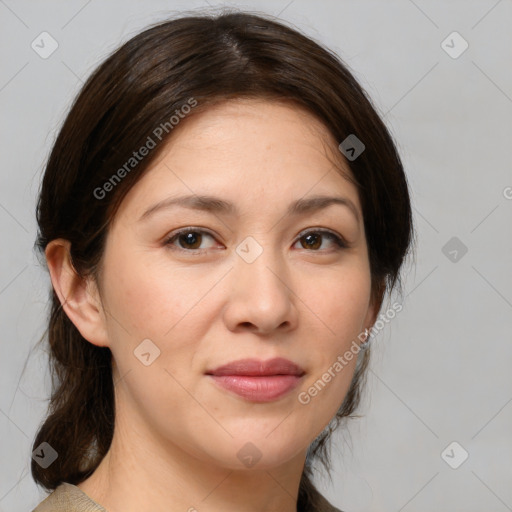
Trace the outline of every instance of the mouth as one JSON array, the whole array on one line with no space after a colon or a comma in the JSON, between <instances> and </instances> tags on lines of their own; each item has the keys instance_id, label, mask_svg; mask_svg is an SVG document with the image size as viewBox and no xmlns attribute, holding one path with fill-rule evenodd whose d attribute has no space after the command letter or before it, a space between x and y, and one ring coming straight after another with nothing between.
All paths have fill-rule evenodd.
<instances>
[{"instance_id":1,"label":"mouth","mask_svg":"<svg viewBox=\"0 0 512 512\"><path fill-rule=\"evenodd\" d=\"M251 402L268 402L276 400L291 392L300 382L305 372L300 366L285 358L275 358L267 361L252 359L238 360L205 372L218 386Z\"/></svg>"}]
</instances>

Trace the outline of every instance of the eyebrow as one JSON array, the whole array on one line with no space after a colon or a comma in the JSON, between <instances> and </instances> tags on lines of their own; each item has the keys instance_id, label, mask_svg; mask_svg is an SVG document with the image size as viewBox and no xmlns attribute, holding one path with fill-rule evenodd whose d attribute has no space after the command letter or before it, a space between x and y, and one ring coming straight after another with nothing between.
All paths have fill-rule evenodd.
<instances>
[{"instance_id":1,"label":"eyebrow","mask_svg":"<svg viewBox=\"0 0 512 512\"><path fill-rule=\"evenodd\" d=\"M169 209L176 206L191 209L198 210L227 215L238 216L239 212L236 206L232 203L217 197L206 195L197 195L196 194L167 198L155 204L145 211L139 219L139 221L146 219L158 211ZM340 205L348 208L359 223L359 213L353 202L348 198L337 196L324 196L319 195L299 199L290 204L284 217L297 216L318 211L334 204Z\"/></svg>"}]
</instances>

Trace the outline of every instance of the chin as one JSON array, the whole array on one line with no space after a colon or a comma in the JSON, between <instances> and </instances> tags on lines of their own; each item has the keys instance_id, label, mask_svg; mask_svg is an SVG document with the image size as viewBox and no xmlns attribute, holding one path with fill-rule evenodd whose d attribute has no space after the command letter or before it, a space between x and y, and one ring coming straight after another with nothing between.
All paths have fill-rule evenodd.
<instances>
[{"instance_id":1,"label":"chin","mask_svg":"<svg viewBox=\"0 0 512 512\"><path fill-rule=\"evenodd\" d=\"M271 441L264 437L251 440L250 434L242 437L233 439L229 441L228 445L223 446L222 453L211 454L215 459L217 464L231 470L268 470L282 465L295 457L299 457L302 453L305 458L306 447L295 443L292 445L289 444L290 438L286 440L278 438Z\"/></svg>"}]
</instances>

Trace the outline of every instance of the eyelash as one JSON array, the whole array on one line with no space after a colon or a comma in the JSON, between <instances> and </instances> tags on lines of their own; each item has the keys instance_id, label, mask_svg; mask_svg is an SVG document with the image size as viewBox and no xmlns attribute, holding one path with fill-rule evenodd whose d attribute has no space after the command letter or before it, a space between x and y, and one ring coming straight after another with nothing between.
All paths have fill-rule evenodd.
<instances>
[{"instance_id":1,"label":"eyelash","mask_svg":"<svg viewBox=\"0 0 512 512\"><path fill-rule=\"evenodd\" d=\"M213 238L216 238L213 234L206 230L192 227L187 227L171 233L164 241L164 245L174 250L195 255L200 255L208 252L208 249L187 249L180 247L172 246L173 242L180 236L187 233L205 234ZM326 229L308 229L308 230L301 232L298 236L294 244L298 242L302 238L309 234L319 234L323 236L326 236L332 240L337 247L334 251L338 251L349 248L349 245L342 237L331 231ZM322 253L327 251L317 250L319 249L313 250L303 249L309 252L318 252Z\"/></svg>"}]
</instances>

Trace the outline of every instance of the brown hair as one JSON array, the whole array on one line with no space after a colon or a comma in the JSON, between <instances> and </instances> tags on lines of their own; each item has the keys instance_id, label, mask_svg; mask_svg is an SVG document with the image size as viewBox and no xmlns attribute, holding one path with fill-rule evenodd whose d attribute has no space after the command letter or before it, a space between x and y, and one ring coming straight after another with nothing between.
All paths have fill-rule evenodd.
<instances>
[{"instance_id":1,"label":"brown hair","mask_svg":"<svg viewBox=\"0 0 512 512\"><path fill-rule=\"evenodd\" d=\"M69 239L72 262L78 275L99 278L102 254L109 226L123 198L149 167L173 132L164 133L160 144L111 187L111 191L100 199L97 192L132 156L133 151L141 147L159 126L193 99L197 102L191 116L216 102L232 98L253 97L293 102L317 117L340 143L353 133L364 143L365 149L359 157L348 163L359 191L369 252L373 296L380 308L385 292L401 285L399 272L413 237L410 200L404 170L391 136L363 89L336 55L309 38L269 16L227 11L220 14L191 14L154 25L126 42L103 62L88 79L74 102L57 137L47 163L37 206L38 236L36 244L42 254L50 240L60 238ZM115 412L110 350L87 342L66 315L53 289L48 334L53 385L48 415L37 433L33 447L47 441L60 455L46 470L33 461L31 468L34 481L51 491L63 482L78 484L94 471L108 450L113 436ZM310 448L300 484L297 511L328 510L329 506L311 482L311 462L316 456L329 471L329 455L325 447L332 427L332 422ZM350 416L358 405L371 350L362 352L349 390L334 420L338 422Z\"/></svg>"}]
</instances>

